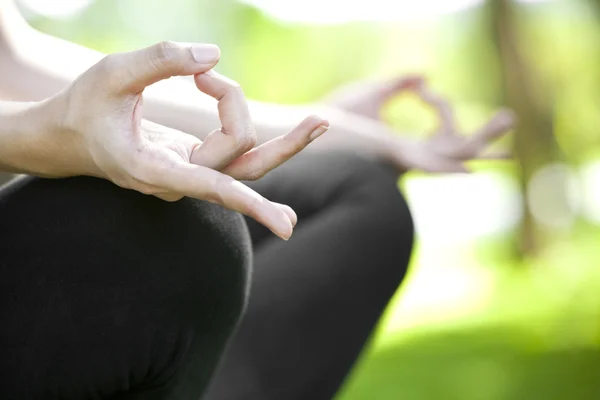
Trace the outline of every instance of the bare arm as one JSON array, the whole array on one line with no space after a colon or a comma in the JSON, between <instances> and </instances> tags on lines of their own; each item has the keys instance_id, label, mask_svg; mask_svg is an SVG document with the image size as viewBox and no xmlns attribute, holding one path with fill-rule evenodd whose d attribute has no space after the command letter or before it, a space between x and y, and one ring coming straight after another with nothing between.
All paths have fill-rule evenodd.
<instances>
[{"instance_id":1,"label":"bare arm","mask_svg":"<svg viewBox=\"0 0 600 400\"><path fill-rule=\"evenodd\" d=\"M514 114L500 111L471 137L458 136L454 120L448 118L450 105L438 96L432 96L428 89L420 90L421 99L439 110L443 135L434 136L431 140L415 141L397 134L383 121L373 116L369 109L377 109L390 97L397 94L396 83L385 82L389 95L382 95L379 85L366 85L366 92L359 88L344 93L346 100L333 105L313 104L302 106L283 105L249 101L248 106L256 131L258 145L284 134L308 114L317 114L329 121L331 126L327 135L322 136L309 147L313 150L344 150L380 158L392 163L401 171L414 168L432 172L458 172L466 170L462 163L479 157L491 141L505 134L514 124ZM0 72L0 94L12 99L27 101L47 98L68 85L80 74L105 56L100 53L75 44L46 35L31 28L21 16L11 0L0 0ZM145 92L145 119L183 131L205 140L207 132L220 127L214 99L199 92L192 83L171 79L149 87Z\"/></svg>"},{"instance_id":2,"label":"bare arm","mask_svg":"<svg viewBox=\"0 0 600 400\"><path fill-rule=\"evenodd\" d=\"M37 169L39 162L44 158L43 151L51 151L52 144L47 139L47 129L54 124L49 113L42 117L36 115L41 104L36 103L6 102L0 101L0 171L19 173L30 173Z\"/></svg>"},{"instance_id":3,"label":"bare arm","mask_svg":"<svg viewBox=\"0 0 600 400\"><path fill-rule=\"evenodd\" d=\"M33 102L0 102L0 171L20 172L49 177L62 177L86 175L107 179L124 188L131 189L169 201L175 201L185 196L211 201L254 218L283 239L289 238L298 217L290 207L269 201L239 181L257 179L280 165L327 131L328 123L315 116L307 117L286 135L255 147L256 137L245 98L234 82L212 71L221 56L217 46L202 44L159 44L131 52L109 55L91 67L63 90L45 100ZM204 141L181 131L166 127L143 119L143 93L147 87L174 76L193 76L197 89L218 100L221 129L209 133Z\"/></svg>"},{"instance_id":4,"label":"bare arm","mask_svg":"<svg viewBox=\"0 0 600 400\"><path fill-rule=\"evenodd\" d=\"M0 74L0 94L14 100L29 101L47 98L64 88L83 72L102 58L103 54L76 44L46 35L30 27L21 16L11 0L0 0L0 68L4 73ZM249 107L257 133L258 143L263 143L288 131L308 114L318 114L331 122L332 127L326 136L312 144L314 149L341 148L382 156L388 156L392 142L390 136L376 122L324 105L290 106L249 101ZM145 93L145 119L193 134L203 140L206 133L220 126L215 106L215 100L198 92L193 84L178 80L167 80L147 89Z\"/></svg>"}]
</instances>

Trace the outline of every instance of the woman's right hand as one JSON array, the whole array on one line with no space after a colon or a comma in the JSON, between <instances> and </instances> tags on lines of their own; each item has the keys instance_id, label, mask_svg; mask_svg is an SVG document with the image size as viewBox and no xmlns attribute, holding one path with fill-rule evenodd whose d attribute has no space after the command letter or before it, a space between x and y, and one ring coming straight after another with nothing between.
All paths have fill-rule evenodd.
<instances>
[{"instance_id":1,"label":"woman's right hand","mask_svg":"<svg viewBox=\"0 0 600 400\"><path fill-rule=\"evenodd\" d=\"M327 130L328 122L314 116L308 117L289 133L255 148L256 137L244 95L238 84L212 71L220 57L219 48L213 45L187 45L165 42L138 51L109 55L84 73L64 91L37 106L46 115L52 113L52 138L46 142L45 160L37 160L40 165L37 171L41 175L58 177L80 175L96 176L108 179L120 186L171 201L187 196L216 203L254 218L286 241L291 235L297 217L290 207L269 201L239 181L257 179L290 158ZM165 78L193 74L197 86L201 91L217 99L222 128L211 133L204 142L193 136L142 119L143 94L144 88Z\"/></svg>"}]
</instances>

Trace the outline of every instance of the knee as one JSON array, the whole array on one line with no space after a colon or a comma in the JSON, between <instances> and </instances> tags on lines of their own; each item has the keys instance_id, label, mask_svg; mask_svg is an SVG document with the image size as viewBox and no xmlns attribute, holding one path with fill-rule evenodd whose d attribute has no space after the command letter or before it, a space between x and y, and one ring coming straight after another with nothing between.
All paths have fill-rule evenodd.
<instances>
[{"instance_id":1,"label":"knee","mask_svg":"<svg viewBox=\"0 0 600 400\"><path fill-rule=\"evenodd\" d=\"M132 382L150 379L159 382L180 366L189 365L196 359L206 360L205 365L217 362L217 355L234 329L246 306L251 265L251 243L245 222L240 215L210 203L186 198L178 202L170 203L132 191L121 189L106 181L90 178L73 178L61 180L30 179L23 181L0 202L0 211L9 216L7 230L17 236L10 242L19 248L4 252L0 242L0 254L7 255L6 264L14 263L24 275L30 273L46 285L29 304L45 304L44 296L57 298L44 311L62 319L64 308L77 317L78 331L90 333L90 337L99 341L88 346L96 353L89 356L106 361L107 374L119 381L120 375L141 377ZM206 379L210 368L197 374L199 382ZM98 339L94 334L100 328L104 336ZM149 350L155 355L151 361L145 355ZM36 308L32 306L30 318L35 318ZM122 359L133 360L125 366ZM155 371L155 376L149 376L147 371ZM60 327L62 322L56 321L55 327Z\"/></svg>"},{"instance_id":2,"label":"knee","mask_svg":"<svg viewBox=\"0 0 600 400\"><path fill-rule=\"evenodd\" d=\"M355 201L358 206L366 210L365 214L371 224L375 226L379 236L384 236L393 239L402 239L406 247L412 248L414 232L414 224L410 210L406 200L398 186L398 173L393 166L379 160L355 156L347 160L346 170L349 176L346 187L349 199Z\"/></svg>"},{"instance_id":3,"label":"knee","mask_svg":"<svg viewBox=\"0 0 600 400\"><path fill-rule=\"evenodd\" d=\"M199 310L216 311L226 325L235 325L246 306L251 265L251 244L247 228L241 215L208 202L189 198L172 203L163 201L158 198L123 189L103 180L88 178L74 178L61 181L41 181L59 195L63 204L70 204L71 223L78 224L70 230L72 244L76 243L80 249L91 246L104 253L102 269L115 268L129 270L133 277L135 271L149 275L146 285L154 285L160 296L179 300L177 315L184 316L181 310L187 304L190 308L190 323L195 321ZM205 324L207 315L199 315Z\"/></svg>"},{"instance_id":4,"label":"knee","mask_svg":"<svg viewBox=\"0 0 600 400\"><path fill-rule=\"evenodd\" d=\"M373 232L379 239L380 246L387 246L389 250L394 252L396 258L401 258L407 265L411 255L414 243L414 223L410 209L405 197L398 187L398 173L391 165L378 161L370 160L362 162L361 173L357 173L357 177L360 181L357 186L363 197L362 206L368 209L368 215L376 227Z\"/></svg>"},{"instance_id":5,"label":"knee","mask_svg":"<svg viewBox=\"0 0 600 400\"><path fill-rule=\"evenodd\" d=\"M398 186L398 172L392 166L378 160L352 156L345 159L345 169L348 175L345 187L345 195L341 197L359 214L356 218L360 220L359 228L366 245L377 249L381 259L387 261L379 263L376 269L372 270L383 281L387 281L395 287L403 280L412 254L414 242L414 222L407 202Z\"/></svg>"}]
</instances>

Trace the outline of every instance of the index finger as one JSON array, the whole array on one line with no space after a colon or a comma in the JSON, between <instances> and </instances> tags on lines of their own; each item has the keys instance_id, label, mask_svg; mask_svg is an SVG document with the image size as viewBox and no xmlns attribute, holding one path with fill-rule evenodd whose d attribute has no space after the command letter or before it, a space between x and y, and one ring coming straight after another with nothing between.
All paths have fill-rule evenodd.
<instances>
[{"instance_id":1,"label":"index finger","mask_svg":"<svg viewBox=\"0 0 600 400\"><path fill-rule=\"evenodd\" d=\"M222 128L211 133L196 152L191 162L197 164L201 161L202 165L219 170L226 166L238 157L254 147L256 143L256 133L251 120L247 102L240 85L236 82L213 71L209 71L195 76L195 82L198 89L218 100L218 110Z\"/></svg>"},{"instance_id":2,"label":"index finger","mask_svg":"<svg viewBox=\"0 0 600 400\"><path fill-rule=\"evenodd\" d=\"M417 90L421 100L435 109L440 119L440 125L439 134L450 136L456 136L457 126L454 113L449 101L446 100L441 96L435 93L423 84Z\"/></svg>"},{"instance_id":3,"label":"index finger","mask_svg":"<svg viewBox=\"0 0 600 400\"><path fill-rule=\"evenodd\" d=\"M500 110L485 124L467 139L467 143L465 147L465 153L464 157L472 158L478 155L489 146L491 142L496 140L505 135L513 128L516 122L516 115L510 110Z\"/></svg>"}]
</instances>

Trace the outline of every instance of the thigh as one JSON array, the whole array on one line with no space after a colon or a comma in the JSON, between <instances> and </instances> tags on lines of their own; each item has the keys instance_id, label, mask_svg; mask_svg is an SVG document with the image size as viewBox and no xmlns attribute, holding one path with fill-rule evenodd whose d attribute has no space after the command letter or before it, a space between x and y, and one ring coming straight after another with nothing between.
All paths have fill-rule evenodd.
<instances>
[{"instance_id":1,"label":"thigh","mask_svg":"<svg viewBox=\"0 0 600 400\"><path fill-rule=\"evenodd\" d=\"M362 209L372 209L374 219L385 217L385 211L389 210L401 212L404 226L412 230L412 220L407 206L397 187L399 176L396 170L390 165L378 160L346 152L334 152L316 153L299 154L258 181L246 183L252 188L271 200L291 206L298 215L298 231L311 218L321 214L326 210L345 208L354 205L363 206ZM268 230L257 222L247 218L247 223L250 229L252 240L255 245L263 244L263 240L274 238Z\"/></svg>"},{"instance_id":2,"label":"thigh","mask_svg":"<svg viewBox=\"0 0 600 400\"><path fill-rule=\"evenodd\" d=\"M53 180L26 178L9 184L0 191L0 351L0 399L100 399L104 398L177 399L195 399L199 398L245 305L251 254L248 230L240 215L206 202L189 199L171 203L120 188L105 181L92 178Z\"/></svg>"},{"instance_id":3,"label":"thigh","mask_svg":"<svg viewBox=\"0 0 600 400\"><path fill-rule=\"evenodd\" d=\"M251 297L247 311L208 393L207 400L294 399L329 400L333 397L363 348L384 309L405 276L413 242L413 224L408 207L397 187L398 173L386 164L348 154L299 155L252 186L273 201L290 204L300 215L293 237L285 243L254 225L251 229L256 247Z\"/></svg>"}]
</instances>

